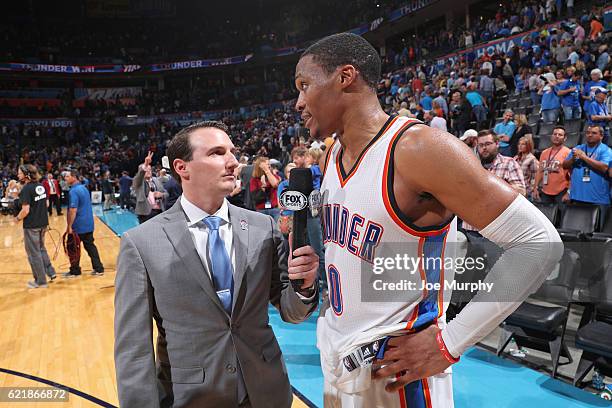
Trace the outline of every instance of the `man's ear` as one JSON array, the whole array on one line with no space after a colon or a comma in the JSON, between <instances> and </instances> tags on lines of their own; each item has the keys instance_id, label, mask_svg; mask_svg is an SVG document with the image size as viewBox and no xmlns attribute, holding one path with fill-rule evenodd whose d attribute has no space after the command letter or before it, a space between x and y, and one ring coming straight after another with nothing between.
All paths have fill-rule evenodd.
<instances>
[{"instance_id":1,"label":"man's ear","mask_svg":"<svg viewBox=\"0 0 612 408\"><path fill-rule=\"evenodd\" d=\"M183 179L189 179L189 171L187 167L187 162L181 159L175 159L172 164L177 174Z\"/></svg>"},{"instance_id":2,"label":"man's ear","mask_svg":"<svg viewBox=\"0 0 612 408\"><path fill-rule=\"evenodd\" d=\"M348 87L352 85L357 79L359 75L359 71L352 65L348 64L339 68L340 72L339 73L340 83L343 89Z\"/></svg>"}]
</instances>

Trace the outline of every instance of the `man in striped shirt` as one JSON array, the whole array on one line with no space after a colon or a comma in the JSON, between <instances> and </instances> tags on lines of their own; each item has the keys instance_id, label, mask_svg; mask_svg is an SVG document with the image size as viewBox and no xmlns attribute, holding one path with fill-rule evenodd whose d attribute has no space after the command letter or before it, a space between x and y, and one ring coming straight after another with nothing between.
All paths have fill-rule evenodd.
<instances>
[{"instance_id":1,"label":"man in striped shirt","mask_svg":"<svg viewBox=\"0 0 612 408\"><path fill-rule=\"evenodd\" d=\"M524 196L526 195L526 187L522 170L519 164L513 158L504 156L499 153L499 138L493 130L487 129L478 132L478 151L483 167L500 178L505 181L518 192ZM470 231L477 231L477 229L464 222L463 229Z\"/></svg>"}]
</instances>

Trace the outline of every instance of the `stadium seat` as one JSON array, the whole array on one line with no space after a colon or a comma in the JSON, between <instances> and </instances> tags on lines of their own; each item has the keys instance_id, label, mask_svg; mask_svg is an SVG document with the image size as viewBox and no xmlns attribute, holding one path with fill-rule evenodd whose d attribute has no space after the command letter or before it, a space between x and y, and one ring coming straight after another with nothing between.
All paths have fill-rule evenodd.
<instances>
[{"instance_id":1,"label":"stadium seat","mask_svg":"<svg viewBox=\"0 0 612 408\"><path fill-rule=\"evenodd\" d=\"M609 210L607 215L600 214L600 217L605 216L604 224L600 232L594 232L586 235L588 241L595 242L603 242L612 241L612 212Z\"/></svg>"},{"instance_id":2,"label":"stadium seat","mask_svg":"<svg viewBox=\"0 0 612 408\"><path fill-rule=\"evenodd\" d=\"M578 130L578 132L569 132L565 134L567 135L565 145L571 148L572 148L580 144L581 138L581 134Z\"/></svg>"},{"instance_id":3,"label":"stadium seat","mask_svg":"<svg viewBox=\"0 0 612 408\"><path fill-rule=\"evenodd\" d=\"M525 107L520 106L518 107L517 107L513 110L514 114L518 115L519 114L526 114L526 112L527 108Z\"/></svg>"},{"instance_id":4,"label":"stadium seat","mask_svg":"<svg viewBox=\"0 0 612 408\"><path fill-rule=\"evenodd\" d=\"M564 210L558 231L563 241L582 241L585 235L596 231L599 220L600 208L596 205L582 204L567 204Z\"/></svg>"},{"instance_id":5,"label":"stadium seat","mask_svg":"<svg viewBox=\"0 0 612 408\"><path fill-rule=\"evenodd\" d=\"M567 133L571 133L580 132L581 130L582 125L582 121L579 119L575 120L571 120L567 121L564 123L564 127Z\"/></svg>"},{"instance_id":6,"label":"stadium seat","mask_svg":"<svg viewBox=\"0 0 612 408\"><path fill-rule=\"evenodd\" d=\"M537 202L533 204L549 219L552 224L556 226L558 225L559 213L560 213L558 204L546 204Z\"/></svg>"},{"instance_id":7,"label":"stadium seat","mask_svg":"<svg viewBox=\"0 0 612 408\"><path fill-rule=\"evenodd\" d=\"M553 128L557 125L553 123L541 123L540 126L538 133L540 136L544 136L550 138L551 134L552 135Z\"/></svg>"},{"instance_id":8,"label":"stadium seat","mask_svg":"<svg viewBox=\"0 0 612 408\"><path fill-rule=\"evenodd\" d=\"M550 135L538 134L539 143L538 144L538 150L542 151L550 147L551 147L552 143L551 140Z\"/></svg>"},{"instance_id":9,"label":"stadium seat","mask_svg":"<svg viewBox=\"0 0 612 408\"><path fill-rule=\"evenodd\" d=\"M606 267L602 277L597 286L598 294L592 316L592 321L578 329L575 341L576 347L583 350L573 381L573 385L579 385L590 370L594 367L598 369L602 375L612 376L612 248L609 247L607 251L605 251Z\"/></svg>"},{"instance_id":10,"label":"stadium seat","mask_svg":"<svg viewBox=\"0 0 612 408\"><path fill-rule=\"evenodd\" d=\"M520 100L519 101L519 106L524 106L522 107L530 106L532 103L531 99L529 95L525 96L522 96Z\"/></svg>"},{"instance_id":11,"label":"stadium seat","mask_svg":"<svg viewBox=\"0 0 612 408\"><path fill-rule=\"evenodd\" d=\"M496 355L500 356L512 338L515 340L518 347L524 347L551 353L552 364L552 378L556 376L558 365L572 364L573 360L564 341L568 316L570 311L573 289L581 267L579 254L567 248L557 267L532 297L535 300L544 300L548 303L562 304L561 306L536 304L529 302L525 302L501 324L502 329ZM569 361L559 364L560 357L564 357Z\"/></svg>"}]
</instances>

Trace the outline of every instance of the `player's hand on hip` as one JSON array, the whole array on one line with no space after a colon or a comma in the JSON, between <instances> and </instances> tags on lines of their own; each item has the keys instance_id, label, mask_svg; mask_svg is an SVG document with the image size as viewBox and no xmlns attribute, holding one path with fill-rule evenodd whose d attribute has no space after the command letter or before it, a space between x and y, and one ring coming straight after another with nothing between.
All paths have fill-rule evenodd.
<instances>
[{"instance_id":1,"label":"player's hand on hip","mask_svg":"<svg viewBox=\"0 0 612 408\"><path fill-rule=\"evenodd\" d=\"M396 337L389 340L388 345L382 360L375 360L373 367L383 367L373 371L373 379L387 379L393 376L397 380L386 385L386 391L395 392L409 383L441 373L451 364L443 355L435 338L440 329L433 324L427 328L417 333Z\"/></svg>"},{"instance_id":2,"label":"player's hand on hip","mask_svg":"<svg viewBox=\"0 0 612 408\"><path fill-rule=\"evenodd\" d=\"M311 288L318 276L319 257L311 246L306 246L293 250L292 245L293 233L290 233L289 238L290 253L288 259L288 271L290 280L303 279L304 282L300 289Z\"/></svg>"}]
</instances>

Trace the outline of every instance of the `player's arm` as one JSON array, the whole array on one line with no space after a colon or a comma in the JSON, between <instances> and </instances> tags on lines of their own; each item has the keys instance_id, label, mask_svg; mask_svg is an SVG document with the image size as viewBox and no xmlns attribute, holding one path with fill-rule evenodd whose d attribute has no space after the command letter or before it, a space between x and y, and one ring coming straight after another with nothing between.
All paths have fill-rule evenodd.
<instances>
[{"instance_id":1,"label":"player's arm","mask_svg":"<svg viewBox=\"0 0 612 408\"><path fill-rule=\"evenodd\" d=\"M398 143L394 159L398 181L406 184L417 193L429 192L448 209L478 229L482 235L502 247L504 252L488 274L484 282L494 284L490 292L479 291L473 299L447 326L442 332L434 325L414 335L398 337L389 342L390 347L381 363L387 365L377 371L376 378L387 378L396 374L402 375L397 381L387 386L388 391L395 391L407 383L442 372L466 350L491 332L533 292L538 288L562 255L562 244L556 230L544 215L506 183L485 170L465 145L448 133L422 126L415 126L408 130Z\"/></svg>"}]
</instances>

